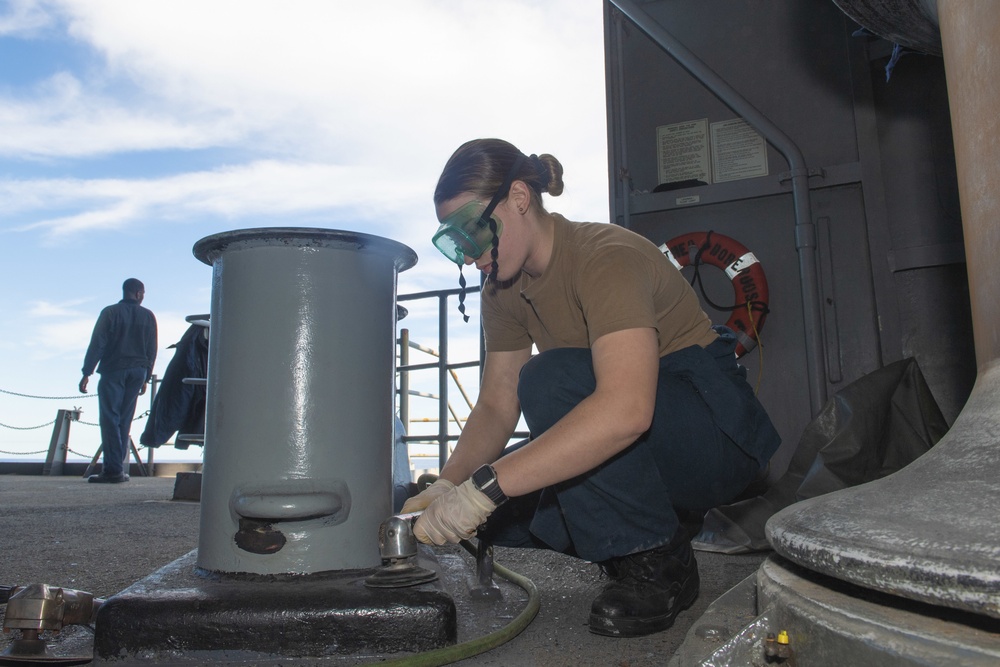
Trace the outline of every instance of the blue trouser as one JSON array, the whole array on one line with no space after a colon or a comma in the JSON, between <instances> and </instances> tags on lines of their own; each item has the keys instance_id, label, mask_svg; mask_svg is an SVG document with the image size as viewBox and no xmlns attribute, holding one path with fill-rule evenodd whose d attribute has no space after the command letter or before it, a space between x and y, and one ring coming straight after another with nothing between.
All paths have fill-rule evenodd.
<instances>
[{"instance_id":1,"label":"blue trouser","mask_svg":"<svg viewBox=\"0 0 1000 667\"><path fill-rule=\"evenodd\" d=\"M103 449L103 461L102 474L115 476L124 473L124 461L128 453L130 428L134 417L139 392L146 379L146 368L137 367L112 371L102 372L98 386L100 425Z\"/></svg>"},{"instance_id":2,"label":"blue trouser","mask_svg":"<svg viewBox=\"0 0 1000 667\"><path fill-rule=\"evenodd\" d=\"M592 471L534 493L513 499L495 511L479 534L486 542L502 546L549 548L597 562L667 544L681 526L675 509L704 510L728 502L744 490L777 447L779 439L745 379L745 371L736 364L731 338L703 349L694 348L661 358L654 417L650 429L631 446ZM596 385L590 349L551 349L532 358L522 369L517 390L522 412L533 437L545 432L595 390ZM742 447L727 432L743 441ZM709 405L724 398L726 404ZM740 403L728 410L731 401Z\"/></svg>"}]
</instances>

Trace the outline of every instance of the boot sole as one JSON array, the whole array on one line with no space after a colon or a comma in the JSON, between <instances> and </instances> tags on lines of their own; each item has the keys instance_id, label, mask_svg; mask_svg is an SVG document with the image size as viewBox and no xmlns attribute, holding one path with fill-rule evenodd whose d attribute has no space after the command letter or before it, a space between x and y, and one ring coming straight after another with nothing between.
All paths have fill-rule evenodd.
<instances>
[{"instance_id":1,"label":"boot sole","mask_svg":"<svg viewBox=\"0 0 1000 667\"><path fill-rule=\"evenodd\" d=\"M620 618L608 617L591 614L589 618L589 629L591 633L603 636L628 638L644 636L668 629L673 625L678 614L692 605L700 593L700 581L689 592L682 589L680 598L671 611L666 614L647 618Z\"/></svg>"}]
</instances>

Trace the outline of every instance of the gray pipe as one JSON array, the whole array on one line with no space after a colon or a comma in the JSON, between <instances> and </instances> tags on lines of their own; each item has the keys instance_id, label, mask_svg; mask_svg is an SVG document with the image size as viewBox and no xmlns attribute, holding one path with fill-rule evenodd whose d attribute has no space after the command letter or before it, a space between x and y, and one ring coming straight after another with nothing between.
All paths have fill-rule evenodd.
<instances>
[{"instance_id":1,"label":"gray pipe","mask_svg":"<svg viewBox=\"0 0 1000 667\"><path fill-rule=\"evenodd\" d=\"M811 219L808 170L802 153L790 138L723 79L631 0L608 0L614 5L692 76L760 133L784 156L790 167L795 221L795 239L799 262L811 411L814 417L820 412L826 400L826 376L822 337L821 302L817 265L815 228Z\"/></svg>"},{"instance_id":2,"label":"gray pipe","mask_svg":"<svg viewBox=\"0 0 1000 667\"><path fill-rule=\"evenodd\" d=\"M617 78L618 121L615 130L619 137L619 159L620 169L612 176L620 182L622 194L622 225L629 229L631 225L631 179L627 170L628 160L627 143L625 139L625 112L624 73L624 31L621 20L617 19L614 21L616 57L617 63L614 73ZM612 211L612 220L614 215Z\"/></svg>"}]
</instances>

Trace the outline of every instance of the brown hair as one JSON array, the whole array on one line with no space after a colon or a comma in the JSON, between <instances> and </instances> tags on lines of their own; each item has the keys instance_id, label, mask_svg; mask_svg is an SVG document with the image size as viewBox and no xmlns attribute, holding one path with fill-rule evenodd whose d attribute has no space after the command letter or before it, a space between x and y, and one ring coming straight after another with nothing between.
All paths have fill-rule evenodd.
<instances>
[{"instance_id":1,"label":"brown hair","mask_svg":"<svg viewBox=\"0 0 1000 667\"><path fill-rule=\"evenodd\" d=\"M463 193L470 193L489 201L503 183L518 157L526 157L512 180L520 180L529 185L532 192L532 202L542 208L541 195L559 196L563 190L563 167L555 157L549 154L526 156L511 143L498 139L477 139L465 143L452 154L445 166L434 193L434 203L439 204L454 198Z\"/></svg>"}]
</instances>

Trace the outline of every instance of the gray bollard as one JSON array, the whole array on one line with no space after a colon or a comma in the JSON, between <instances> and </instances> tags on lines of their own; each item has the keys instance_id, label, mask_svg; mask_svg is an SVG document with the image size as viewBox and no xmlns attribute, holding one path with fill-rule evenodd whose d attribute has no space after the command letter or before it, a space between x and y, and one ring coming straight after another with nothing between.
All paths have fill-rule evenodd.
<instances>
[{"instance_id":1,"label":"gray bollard","mask_svg":"<svg viewBox=\"0 0 1000 667\"><path fill-rule=\"evenodd\" d=\"M1000 142L995 141L1000 90L1000 6L992 2L938 2L960 192L978 373L976 384L951 429L931 450L898 472L870 483L794 504L771 517L767 524L767 538L778 554L804 567L870 589L931 604L1000 619L1000 477L1000 308L996 296L1000 289L1000 276L995 269L1000 239L1000 202L995 194L1000 187ZM894 8L882 7L889 17L894 17Z\"/></svg>"},{"instance_id":2,"label":"gray bollard","mask_svg":"<svg viewBox=\"0 0 1000 667\"><path fill-rule=\"evenodd\" d=\"M305 228L264 228L225 232L197 241L193 255L213 268L205 442L197 567L221 573L296 574L377 567L381 562L376 539L380 523L392 513L392 457L395 355L396 283L398 273L415 265L416 255L410 248L391 240L355 232Z\"/></svg>"}]
</instances>

